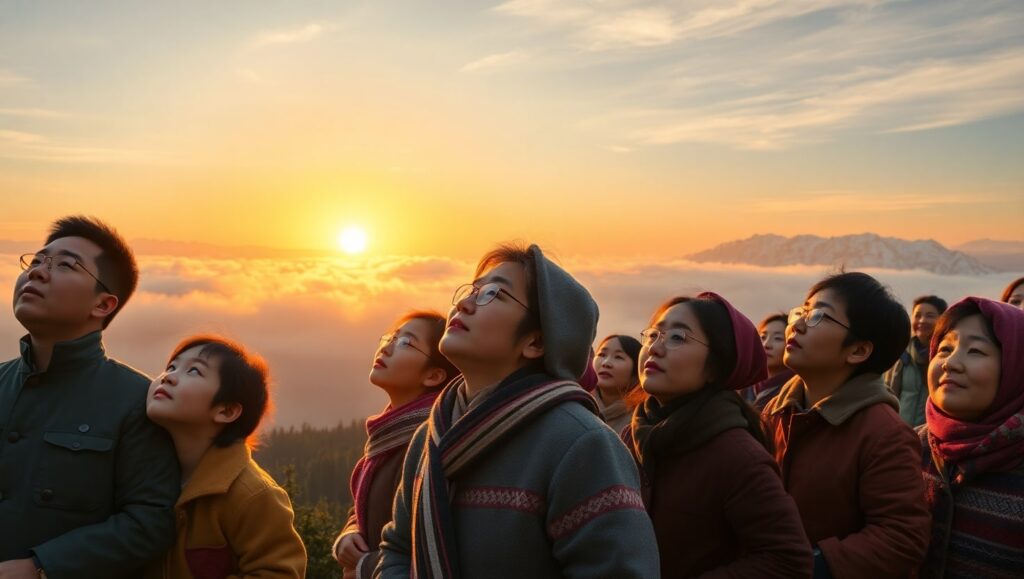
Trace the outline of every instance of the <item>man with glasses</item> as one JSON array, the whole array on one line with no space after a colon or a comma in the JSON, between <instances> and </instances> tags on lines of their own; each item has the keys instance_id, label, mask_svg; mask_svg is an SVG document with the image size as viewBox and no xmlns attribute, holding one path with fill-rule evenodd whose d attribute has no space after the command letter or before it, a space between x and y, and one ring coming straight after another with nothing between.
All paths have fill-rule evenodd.
<instances>
[{"instance_id":1,"label":"man with glasses","mask_svg":"<svg viewBox=\"0 0 1024 579\"><path fill-rule=\"evenodd\" d=\"M150 380L144 374L105 356L101 333L129 299L137 286L138 270L130 248L114 230L96 219L74 216L56 221L43 249L20 257L21 273L14 286L13 313L28 333L21 341L21 356L0 365L0 578L138 577L146 563L166 550L174 540L173 508L180 482L174 447L164 431L146 419L145 399Z\"/></svg>"},{"instance_id":2,"label":"man with glasses","mask_svg":"<svg viewBox=\"0 0 1024 579\"><path fill-rule=\"evenodd\" d=\"M929 515L925 505L918 437L900 418L898 401L887 389L880 375L894 363L907 344L911 326L905 309L882 284L866 273L850 272L828 277L812 286L803 305L790 312L783 363L797 374L764 409L765 425L775 440L776 454L786 488L797 504L807 535L815 549L815 577L907 577L913 575L923 559L929 538Z\"/></svg>"},{"instance_id":3,"label":"man with glasses","mask_svg":"<svg viewBox=\"0 0 1024 579\"><path fill-rule=\"evenodd\" d=\"M445 388L410 444L394 506L394 519L384 530L379 575L386 578L532 578L591 577L640 578L658 577L659 565L656 540L641 498L637 469L622 441L602 422L593 399L576 382L586 369L598 319L598 307L582 284L544 256L538 247L501 246L480 260L473 283L457 288L440 348L463 375Z\"/></svg>"}]
</instances>

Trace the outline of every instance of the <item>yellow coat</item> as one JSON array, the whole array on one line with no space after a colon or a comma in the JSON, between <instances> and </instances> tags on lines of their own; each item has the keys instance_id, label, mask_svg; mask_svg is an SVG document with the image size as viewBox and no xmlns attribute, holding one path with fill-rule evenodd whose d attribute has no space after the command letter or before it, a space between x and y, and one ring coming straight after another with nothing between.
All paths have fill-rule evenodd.
<instances>
[{"instance_id":1,"label":"yellow coat","mask_svg":"<svg viewBox=\"0 0 1024 579\"><path fill-rule=\"evenodd\" d=\"M205 453L193 475L183 489L175 507L177 530L176 542L152 575L166 579L221 579L246 577L302 579L305 575L307 559L304 546L293 525L294 514L287 494L273 479L252 460L250 452L243 441L224 448L212 447Z\"/></svg>"}]
</instances>

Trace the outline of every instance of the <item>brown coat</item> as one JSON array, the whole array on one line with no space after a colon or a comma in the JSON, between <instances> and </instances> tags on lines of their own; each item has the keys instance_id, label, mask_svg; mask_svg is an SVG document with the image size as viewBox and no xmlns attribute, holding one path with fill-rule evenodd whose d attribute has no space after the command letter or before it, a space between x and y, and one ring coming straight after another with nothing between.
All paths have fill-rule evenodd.
<instances>
[{"instance_id":1,"label":"brown coat","mask_svg":"<svg viewBox=\"0 0 1024 579\"><path fill-rule=\"evenodd\" d=\"M371 578L380 556L379 547L381 540L381 533L385 525L391 521L394 496L401 479L403 462L405 454L403 449L394 453L381 463L370 484L368 507L366 517L368 529L364 537L370 551L361 558L357 566L357 576L361 578ZM354 505L349 511L345 526L335 541L335 551L337 542L346 535L359 532Z\"/></svg>"},{"instance_id":2,"label":"brown coat","mask_svg":"<svg viewBox=\"0 0 1024 579\"><path fill-rule=\"evenodd\" d=\"M834 578L866 578L907 577L920 565L928 546L930 519L924 500L924 488L920 470L920 445L917 437L897 413L898 403L877 374L865 374L853 378L810 410L804 411L804 385L799 377L794 377L765 409L764 416L776 446L776 456L786 488L797 504L808 538L822 553Z\"/></svg>"},{"instance_id":3,"label":"brown coat","mask_svg":"<svg viewBox=\"0 0 1024 579\"><path fill-rule=\"evenodd\" d=\"M645 501L654 526L661 558L662 577L811 577L812 554L792 498L785 493L773 458L745 429L735 428L721 433L699 448L678 456L661 459L656 463L653 488L645 479L643 488Z\"/></svg>"}]
</instances>

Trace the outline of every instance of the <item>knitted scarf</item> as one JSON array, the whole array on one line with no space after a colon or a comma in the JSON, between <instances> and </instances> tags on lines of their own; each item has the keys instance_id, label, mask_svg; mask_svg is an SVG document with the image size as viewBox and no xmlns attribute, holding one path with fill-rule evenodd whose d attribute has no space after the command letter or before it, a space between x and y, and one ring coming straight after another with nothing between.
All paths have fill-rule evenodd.
<instances>
[{"instance_id":1,"label":"knitted scarf","mask_svg":"<svg viewBox=\"0 0 1024 579\"><path fill-rule=\"evenodd\" d=\"M575 382L554 380L530 366L514 372L476 406L472 407L455 422L451 422L452 412L464 380L460 377L446 387L431 410L427 425L427 439L415 474L412 492L413 547L411 577L459 579L460 573L454 523L449 494L449 484L458 475L494 448L501 445L508 437L551 408L566 402L578 402L594 413L598 412L592 397Z\"/></svg>"},{"instance_id":2,"label":"knitted scarf","mask_svg":"<svg viewBox=\"0 0 1024 579\"><path fill-rule=\"evenodd\" d=\"M651 483L654 479L655 465L658 459L670 456L678 456L701 446L722 432L734 428L743 428L753 432L759 425L750 424L742 411L743 400L735 391L706 387L698 391L680 396L662 407L652 395L635 410L630 428L623 433L623 439Z\"/></svg>"},{"instance_id":3,"label":"knitted scarf","mask_svg":"<svg viewBox=\"0 0 1024 579\"><path fill-rule=\"evenodd\" d=\"M388 407L379 415L370 417L365 421L368 438L364 448L364 453L353 469L350 481L350 488L352 493L357 521L361 533L365 533L367 526L367 513L370 488L378 468L394 454L406 448L417 428L428 418L431 407L439 394L439 390L426 392L414 400L397 408Z\"/></svg>"}]
</instances>

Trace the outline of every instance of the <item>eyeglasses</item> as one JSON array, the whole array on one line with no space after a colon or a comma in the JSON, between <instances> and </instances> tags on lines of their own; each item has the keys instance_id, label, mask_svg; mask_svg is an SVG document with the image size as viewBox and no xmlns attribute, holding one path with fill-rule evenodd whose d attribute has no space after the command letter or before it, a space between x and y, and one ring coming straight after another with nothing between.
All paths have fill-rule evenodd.
<instances>
[{"instance_id":1,"label":"eyeglasses","mask_svg":"<svg viewBox=\"0 0 1024 579\"><path fill-rule=\"evenodd\" d=\"M682 329L673 329L665 331L658 330L657 328L648 328L640 333L643 346L650 348L661 338L666 349L675 349L680 347L688 341L692 340L707 347L711 347L706 343L696 338L691 334Z\"/></svg>"},{"instance_id":2,"label":"eyeglasses","mask_svg":"<svg viewBox=\"0 0 1024 579\"><path fill-rule=\"evenodd\" d=\"M429 358L431 355L412 344L411 338L408 336L397 336L393 333L381 335L378 347L378 351L384 348L389 344L394 343L396 349L406 349L410 348L419 352Z\"/></svg>"},{"instance_id":3,"label":"eyeglasses","mask_svg":"<svg viewBox=\"0 0 1024 579\"><path fill-rule=\"evenodd\" d=\"M452 299L452 305L458 305L458 303L475 294L475 304L479 306L483 306L492 302L499 294L503 293L528 311L531 311L529 307L506 290L496 283L490 283L478 287L472 284L465 284L457 288Z\"/></svg>"},{"instance_id":4,"label":"eyeglasses","mask_svg":"<svg viewBox=\"0 0 1024 579\"><path fill-rule=\"evenodd\" d=\"M844 328L852 332L851 328L830 315L822 309L818 308L809 309L805 307L802 306L791 309L788 316L788 325L792 325L801 319L804 319L805 323L808 327L816 327L823 319L827 319Z\"/></svg>"},{"instance_id":5,"label":"eyeglasses","mask_svg":"<svg viewBox=\"0 0 1024 579\"><path fill-rule=\"evenodd\" d=\"M95 275L86 268L79 260L72 256L66 255L59 255L49 256L42 254L36 254L28 253L20 256L19 260L22 270L26 271L40 266L45 263L48 271L52 272L55 264L58 272L72 271L77 267L93 278L105 292L113 294L113 292Z\"/></svg>"}]
</instances>

